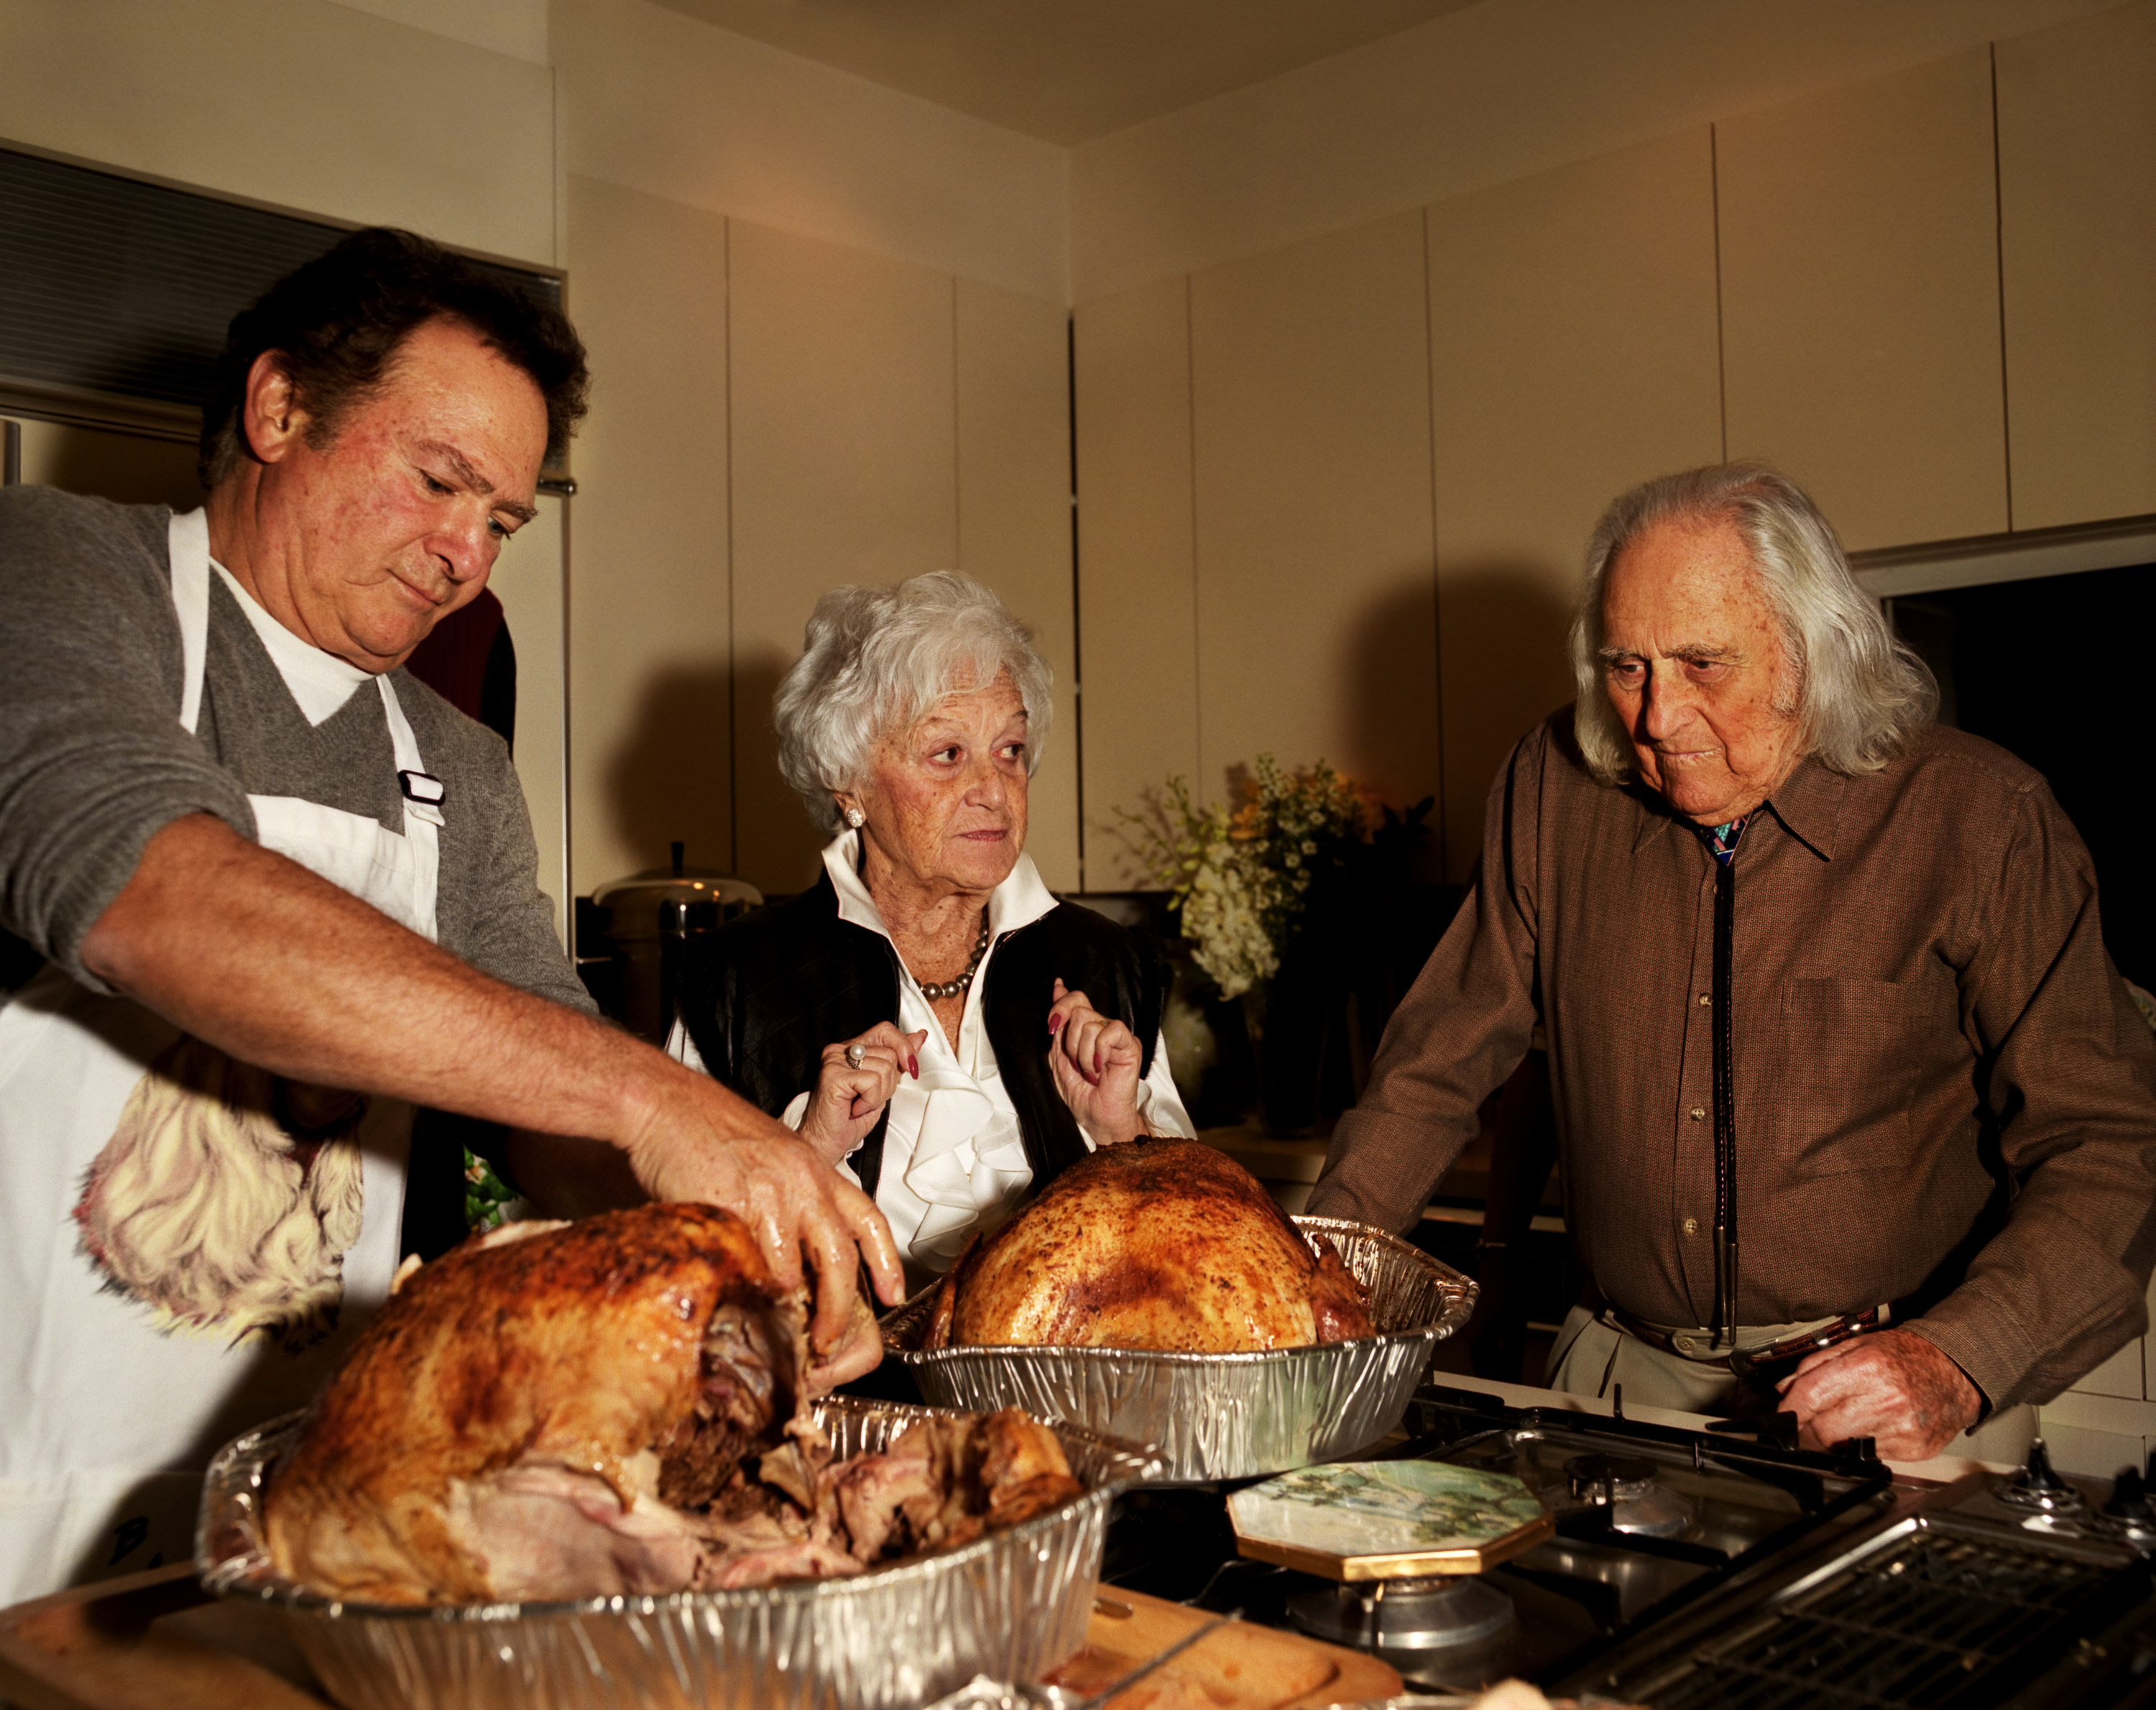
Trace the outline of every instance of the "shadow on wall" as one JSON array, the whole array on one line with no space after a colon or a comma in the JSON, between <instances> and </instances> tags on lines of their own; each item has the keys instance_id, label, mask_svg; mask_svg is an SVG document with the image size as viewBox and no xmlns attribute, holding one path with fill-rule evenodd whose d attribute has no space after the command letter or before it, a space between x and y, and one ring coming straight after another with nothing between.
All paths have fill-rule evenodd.
<instances>
[{"instance_id":1,"label":"shadow on wall","mask_svg":"<svg viewBox=\"0 0 2156 1710\"><path fill-rule=\"evenodd\" d=\"M1388 805L1404 812L1424 796L1440 793L1444 756L1440 752L1438 709L1425 697L1439 643L1425 567L1370 605L1355 624L1347 646L1342 680L1348 701L1342 722L1348 734L1348 752L1330 758L1344 771L1378 789ZM1440 842L1435 834L1422 842L1411 876L1417 882L1439 878Z\"/></svg>"},{"instance_id":2,"label":"shadow on wall","mask_svg":"<svg viewBox=\"0 0 2156 1710\"><path fill-rule=\"evenodd\" d=\"M829 837L810 821L801 799L780 775L776 760L777 738L773 720L773 700L783 676L795 658L767 647L741 663L736 703L739 721L735 752L739 769L737 793L738 872L770 896L794 894L813 885L819 870L819 854Z\"/></svg>"},{"instance_id":3,"label":"shadow on wall","mask_svg":"<svg viewBox=\"0 0 2156 1710\"><path fill-rule=\"evenodd\" d=\"M663 670L646 682L631 732L609 759L606 774L607 798L621 841L634 850L638 870L663 866L668 860L670 843L680 840L689 865L727 870L735 859L731 806L732 672L724 662L675 665ZM606 874L601 882L626 875Z\"/></svg>"},{"instance_id":4,"label":"shadow on wall","mask_svg":"<svg viewBox=\"0 0 2156 1710\"><path fill-rule=\"evenodd\" d=\"M195 474L196 447L192 442L172 441L142 435L30 421L22 423L22 479L75 493L96 496L125 504L164 504L180 512L200 507L206 497Z\"/></svg>"},{"instance_id":5,"label":"shadow on wall","mask_svg":"<svg viewBox=\"0 0 2156 1710\"><path fill-rule=\"evenodd\" d=\"M1442 838L1446 878L1463 883L1480 852L1485 803L1492 781L1517 739L1574 696L1565 641L1573 611L1555 590L1564 580L1546 562L1493 557L1447 567L1439 583L1445 773Z\"/></svg>"}]
</instances>

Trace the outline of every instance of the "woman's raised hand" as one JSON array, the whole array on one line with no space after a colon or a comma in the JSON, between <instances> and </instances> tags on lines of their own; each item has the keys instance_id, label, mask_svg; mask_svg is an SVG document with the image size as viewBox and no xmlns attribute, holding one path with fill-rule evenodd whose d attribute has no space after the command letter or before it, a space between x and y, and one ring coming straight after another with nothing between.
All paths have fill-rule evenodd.
<instances>
[{"instance_id":1,"label":"woman's raised hand","mask_svg":"<svg viewBox=\"0 0 2156 1710\"><path fill-rule=\"evenodd\" d=\"M1138 1137L1144 1131L1137 1108L1137 1094L1142 1076L1142 1051L1137 1039L1122 1022L1100 1015L1082 992L1070 992L1059 978L1053 986L1054 1002L1048 1017L1050 1064L1057 1090L1086 1134L1096 1145L1124 1143Z\"/></svg>"},{"instance_id":2,"label":"woman's raised hand","mask_svg":"<svg viewBox=\"0 0 2156 1710\"><path fill-rule=\"evenodd\" d=\"M819 1079L798 1132L828 1162L836 1166L865 1139L894 1095L903 1073L918 1078L917 1053L927 1037L926 1030L906 1035L893 1023L881 1022L855 1039L828 1045L823 1052Z\"/></svg>"}]
</instances>

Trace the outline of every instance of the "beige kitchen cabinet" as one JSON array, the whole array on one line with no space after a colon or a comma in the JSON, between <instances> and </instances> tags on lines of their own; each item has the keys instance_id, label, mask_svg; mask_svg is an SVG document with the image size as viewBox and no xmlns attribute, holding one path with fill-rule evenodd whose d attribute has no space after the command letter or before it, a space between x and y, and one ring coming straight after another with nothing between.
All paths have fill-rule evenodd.
<instances>
[{"instance_id":1,"label":"beige kitchen cabinet","mask_svg":"<svg viewBox=\"0 0 2156 1710\"><path fill-rule=\"evenodd\" d=\"M956 282L957 567L992 588L1034 632L1036 646L1054 672L1055 690L1041 766L1029 790L1028 849L1047 885L1058 891L1080 889L1075 617L1072 592L1069 357L1069 316L1061 306L961 279Z\"/></svg>"},{"instance_id":2,"label":"beige kitchen cabinet","mask_svg":"<svg viewBox=\"0 0 2156 1710\"><path fill-rule=\"evenodd\" d=\"M965 567L1034 624L1060 684L1074 682L1065 316L1061 307L855 249L734 220L729 223L731 519L737 870L767 891L793 892L813 881L824 838L776 770L769 706L780 676L799 656L804 624L819 596L843 583L887 583L930 570ZM1051 744L1029 846L1051 886L1078 883L1076 777L1073 750Z\"/></svg>"},{"instance_id":3,"label":"beige kitchen cabinet","mask_svg":"<svg viewBox=\"0 0 2156 1710\"><path fill-rule=\"evenodd\" d=\"M823 836L778 774L773 753L770 700L782 675L799 656L804 622L819 596L835 584L888 581L957 563L957 540L954 280L947 274L738 221L731 222L732 510L738 870L767 891L794 892L814 881Z\"/></svg>"},{"instance_id":4,"label":"beige kitchen cabinet","mask_svg":"<svg viewBox=\"0 0 2156 1710\"><path fill-rule=\"evenodd\" d=\"M595 373L592 410L572 450L579 489L571 523L574 564L568 587L568 801L570 889L575 896L665 860L670 840L684 840L696 864L724 869L733 860L732 651L727 513L726 222L716 213L573 174L567 180L568 239L574 274L568 301Z\"/></svg>"},{"instance_id":5,"label":"beige kitchen cabinet","mask_svg":"<svg viewBox=\"0 0 2156 1710\"><path fill-rule=\"evenodd\" d=\"M501 603L517 665L514 763L530 817L536 849L538 886L553 905L555 932L565 948L568 947L574 895L569 877L567 663L567 499L542 492L536 516L519 529L497 561L488 583Z\"/></svg>"},{"instance_id":6,"label":"beige kitchen cabinet","mask_svg":"<svg viewBox=\"0 0 2156 1710\"><path fill-rule=\"evenodd\" d=\"M1199 789L1219 799L1233 769L1269 751L1289 768L1326 758L1396 803L1436 792L1440 784L1424 220L1419 212L1389 218L1195 275L1190 282Z\"/></svg>"},{"instance_id":7,"label":"beige kitchen cabinet","mask_svg":"<svg viewBox=\"0 0 2156 1710\"><path fill-rule=\"evenodd\" d=\"M1444 753L1445 868L1460 881L1478 855L1485 799L1492 778L1516 738L1575 693L1565 654L1587 535L1617 493L1655 474L1717 460L1721 454L1712 138L1704 128L1451 200L1429 208L1430 307Z\"/></svg>"},{"instance_id":8,"label":"beige kitchen cabinet","mask_svg":"<svg viewBox=\"0 0 2156 1710\"><path fill-rule=\"evenodd\" d=\"M2156 511L2156 3L2143 2L1999 44L1996 49L2001 257L2014 527L2028 530Z\"/></svg>"},{"instance_id":9,"label":"beige kitchen cabinet","mask_svg":"<svg viewBox=\"0 0 2156 1710\"><path fill-rule=\"evenodd\" d=\"M1813 493L1852 550L1998 532L2009 527L1989 51L1980 49L1717 123L1716 139L1727 444L1732 455L1763 455L1781 465Z\"/></svg>"},{"instance_id":10,"label":"beige kitchen cabinet","mask_svg":"<svg viewBox=\"0 0 2156 1710\"><path fill-rule=\"evenodd\" d=\"M1121 889L1147 883L1120 830L1116 810L1138 811L1147 791L1173 776L1197 778L1199 717L1194 555L1188 279L1181 275L1077 307L1073 328L1079 546L1078 599L1081 647L1086 880L1092 890Z\"/></svg>"}]
</instances>

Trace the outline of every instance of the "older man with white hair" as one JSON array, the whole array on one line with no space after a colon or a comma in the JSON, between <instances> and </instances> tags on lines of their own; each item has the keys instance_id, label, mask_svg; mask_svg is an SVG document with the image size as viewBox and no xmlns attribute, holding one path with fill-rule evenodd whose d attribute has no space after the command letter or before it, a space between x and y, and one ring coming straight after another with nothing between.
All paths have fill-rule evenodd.
<instances>
[{"instance_id":1,"label":"older man with white hair","mask_svg":"<svg viewBox=\"0 0 2156 1710\"><path fill-rule=\"evenodd\" d=\"M1792 1410L1808 1444L1871 1436L1890 1457L1924 1458L1978 1426L1964 1451L2007 1456L2026 1446L2027 1404L2048 1399L2146 1327L2143 1297L2156 1245L2156 1048L2102 947L2090 857L2039 775L1995 746L1932 722L1936 686L1859 586L1826 520L1792 483L1764 465L1735 463L1656 479L1618 498L1594 532L1572 646L1578 697L1517 745L1491 788L1477 881L1388 1031L1366 1099L1341 1122L1309 1209L1404 1229L1476 1127L1476 1111L1545 1028L1573 1236L1592 1286L1553 1350L1552 1380L1565 1389L1700 1411Z\"/></svg>"}]
</instances>

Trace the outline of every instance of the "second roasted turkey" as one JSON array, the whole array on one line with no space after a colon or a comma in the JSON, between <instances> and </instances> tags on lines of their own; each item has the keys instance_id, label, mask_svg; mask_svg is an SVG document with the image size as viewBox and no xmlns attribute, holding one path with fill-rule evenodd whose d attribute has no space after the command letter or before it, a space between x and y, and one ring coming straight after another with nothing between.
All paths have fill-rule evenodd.
<instances>
[{"instance_id":1,"label":"second roasted turkey","mask_svg":"<svg viewBox=\"0 0 2156 1710\"><path fill-rule=\"evenodd\" d=\"M922 1348L1048 1344L1222 1353L1300 1346L1373 1334L1366 1292L1322 1234L1305 1238L1252 1176L1218 1150L1194 1140L1147 1139L1102 1148L1059 1175L1035 1202L1002 1230L970 1246L942 1284Z\"/></svg>"}]
</instances>

